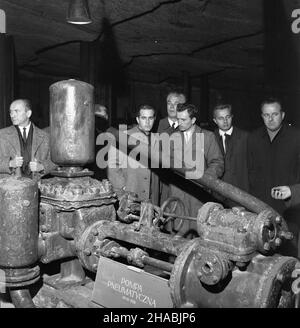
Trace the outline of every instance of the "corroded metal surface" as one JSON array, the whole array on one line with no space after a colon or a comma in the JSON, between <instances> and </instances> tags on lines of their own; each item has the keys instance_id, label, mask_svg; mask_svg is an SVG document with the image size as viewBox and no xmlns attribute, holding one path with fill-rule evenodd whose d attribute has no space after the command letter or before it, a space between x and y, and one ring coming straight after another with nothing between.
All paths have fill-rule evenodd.
<instances>
[{"instance_id":1,"label":"corroded metal surface","mask_svg":"<svg viewBox=\"0 0 300 328\"><path fill-rule=\"evenodd\" d=\"M10 287L21 287L31 283L39 278L39 268L36 264L37 259L46 264L60 259L60 273L48 279L48 284L58 289L67 290L86 281L84 268L92 272L97 272L99 257L106 257L142 268L152 266L152 274L168 276L174 307L292 307L291 275L298 260L294 258L272 255L275 249L286 239L290 239L291 235L287 230L284 220L273 210L263 206L258 202L253 205L260 210L257 214L240 207L225 210L221 204L213 203L205 203L199 210L197 218L185 216L184 204L177 199L172 198L161 208L152 204L148 201L143 201L131 194L115 194L108 180L98 181L86 176L77 176L86 173L80 166L85 164L82 158L73 163L67 155L59 164L67 167L62 176L41 181L39 185L41 193L39 211L39 234L38 239L37 198L37 185L32 182L26 184L24 178L8 180L0 187L0 197L5 205L0 213L0 218L4 228L0 235L0 264L6 271ZM193 219L197 224L198 237L190 241L177 233L174 237L173 232L181 231L184 224ZM32 303L27 293L16 292L15 303L30 307ZM78 112L78 108L71 108L70 113ZM166 229L169 222L173 223L170 230ZM219 186L214 185L215 190L222 191ZM66 141L70 145L75 141L70 139ZM117 200L119 207L117 211L115 207ZM65 128L61 125L57 130Z\"/></svg>"},{"instance_id":2,"label":"corroded metal surface","mask_svg":"<svg viewBox=\"0 0 300 328\"><path fill-rule=\"evenodd\" d=\"M55 83L50 86L50 115L51 157L52 161L60 166L83 166L93 161L95 156L94 127L95 122L94 113L94 94L93 96L94 87L87 83L75 80L66 80Z\"/></svg>"},{"instance_id":3,"label":"corroded metal surface","mask_svg":"<svg viewBox=\"0 0 300 328\"><path fill-rule=\"evenodd\" d=\"M235 207L232 209L226 209L220 204L209 202L202 206L198 213L197 224L197 229L203 243L209 247L213 247L227 253L232 260L245 262L252 258L254 252L258 251L265 254L275 250L286 239L292 239L292 234L284 230L282 218L278 216L274 216L274 213L268 210L264 210L259 214L251 213L240 207Z\"/></svg>"},{"instance_id":4,"label":"corroded metal surface","mask_svg":"<svg viewBox=\"0 0 300 328\"><path fill-rule=\"evenodd\" d=\"M76 256L75 243L81 236L85 229L95 222L103 219L114 220L116 216L115 210L113 205L116 201L115 194L112 189L111 183L107 180L100 181L87 177L73 178L53 177L55 178L45 179L38 184L41 192L40 213L40 223L39 248L40 260L44 263L48 263L55 260Z\"/></svg>"},{"instance_id":5,"label":"corroded metal surface","mask_svg":"<svg viewBox=\"0 0 300 328\"><path fill-rule=\"evenodd\" d=\"M0 180L0 201L1 205L0 212L0 266L10 268L22 267L30 265L34 263L38 260L37 246L38 242L38 188L36 182L30 179L9 177Z\"/></svg>"},{"instance_id":6,"label":"corroded metal surface","mask_svg":"<svg viewBox=\"0 0 300 328\"><path fill-rule=\"evenodd\" d=\"M91 252L95 251L104 239L113 239L119 241L124 241L139 246L173 255L178 255L187 241L185 238L179 237L174 238L170 235L160 232L160 230L146 227L137 231L138 223L126 224L116 221L111 221L104 220L96 222L85 231L76 246L77 249L90 249Z\"/></svg>"},{"instance_id":7,"label":"corroded metal surface","mask_svg":"<svg viewBox=\"0 0 300 328\"><path fill-rule=\"evenodd\" d=\"M61 202L61 201L72 202L82 202L92 200L100 199L113 198L114 194L111 183L107 180L100 181L89 177L85 177L69 179L57 177L52 178L43 180L39 183L39 187L43 199L47 198Z\"/></svg>"},{"instance_id":8,"label":"corroded metal surface","mask_svg":"<svg viewBox=\"0 0 300 328\"><path fill-rule=\"evenodd\" d=\"M215 277L215 284L212 285L203 283L201 267L195 265L195 259L200 258L203 254L201 252L196 238L187 244L175 261L173 270L170 279L171 296L176 307L231 307L235 308L258 307L293 307L293 295L291 289L291 274L298 259L277 255L266 257L262 255L256 255L251 261L245 271L233 266L229 274L221 280L218 280L213 269L211 277ZM208 272L207 268L204 269Z\"/></svg>"},{"instance_id":9,"label":"corroded metal surface","mask_svg":"<svg viewBox=\"0 0 300 328\"><path fill-rule=\"evenodd\" d=\"M78 239L80 239L84 231L95 222L102 220L115 220L115 210L113 204L113 199L110 202L102 203L102 205L78 208L74 210L65 209L65 210L52 204L41 202L40 213L40 233L39 244L40 260L44 263L48 263L55 260L75 256L77 255L77 251L75 245Z\"/></svg>"},{"instance_id":10,"label":"corroded metal surface","mask_svg":"<svg viewBox=\"0 0 300 328\"><path fill-rule=\"evenodd\" d=\"M18 290L10 289L10 295L13 303L16 308L35 308L35 304L34 304L29 291L28 289L24 289Z\"/></svg>"},{"instance_id":11,"label":"corroded metal surface","mask_svg":"<svg viewBox=\"0 0 300 328\"><path fill-rule=\"evenodd\" d=\"M14 177L9 177L0 180L0 201L1 205L0 214L0 267L5 273L5 285L9 287L12 300L16 307L34 307L29 291L16 289L32 284L39 279L40 270L37 264L38 256L38 187L36 182L28 178Z\"/></svg>"}]
</instances>

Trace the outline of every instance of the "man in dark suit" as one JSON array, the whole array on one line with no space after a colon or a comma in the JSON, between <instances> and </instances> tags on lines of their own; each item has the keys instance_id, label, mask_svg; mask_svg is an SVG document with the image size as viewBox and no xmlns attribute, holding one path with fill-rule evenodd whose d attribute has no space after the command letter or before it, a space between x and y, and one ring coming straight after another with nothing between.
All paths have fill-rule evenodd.
<instances>
[{"instance_id":1,"label":"man in dark suit","mask_svg":"<svg viewBox=\"0 0 300 328\"><path fill-rule=\"evenodd\" d=\"M184 94L176 91L172 91L168 93L166 100L167 102L167 110L168 116L164 118L160 119L157 131L159 133L166 133L170 135L178 128L177 111L177 105L182 104L186 102L186 98ZM169 182L171 178L170 175L171 173L166 170L162 170L159 178L160 180L160 203L163 204L167 199L170 195L170 189Z\"/></svg>"},{"instance_id":2,"label":"man in dark suit","mask_svg":"<svg viewBox=\"0 0 300 328\"><path fill-rule=\"evenodd\" d=\"M247 155L247 141L248 133L238 128L232 124L233 119L232 108L231 104L217 105L213 111L213 120L217 127L215 133L217 141L224 156L225 164L225 171L222 180L248 192L249 187L248 182Z\"/></svg>"},{"instance_id":3,"label":"man in dark suit","mask_svg":"<svg viewBox=\"0 0 300 328\"><path fill-rule=\"evenodd\" d=\"M248 160L249 182L250 193L267 203L281 214L285 211L285 205L283 201L279 199L275 199L271 197L271 190L274 186L289 185L300 183L300 131L297 129L284 123L285 113L282 109L280 101L274 98L270 98L263 102L261 106L261 113L264 125L250 134L248 138Z\"/></svg>"},{"instance_id":4,"label":"man in dark suit","mask_svg":"<svg viewBox=\"0 0 300 328\"><path fill-rule=\"evenodd\" d=\"M184 94L179 92L174 91L170 91L172 92L169 92L166 99L167 103L167 110L168 116L164 118L160 119L157 131L159 133L165 132L169 134L171 134L178 127L177 112L177 106L178 104L182 104L186 102L186 98Z\"/></svg>"},{"instance_id":5,"label":"man in dark suit","mask_svg":"<svg viewBox=\"0 0 300 328\"><path fill-rule=\"evenodd\" d=\"M248 138L248 157L249 187L250 193L263 201L272 207L285 218L290 230L297 236L300 227L299 222L299 209L287 208L286 203L283 199L272 197L272 188L275 186L291 186L300 183L300 131L297 129L284 123L285 113L282 109L281 102L277 99L271 98L264 101L261 106L261 113L264 125L250 134ZM297 249L291 250L286 249L284 253L288 255L297 255Z\"/></svg>"},{"instance_id":6,"label":"man in dark suit","mask_svg":"<svg viewBox=\"0 0 300 328\"><path fill-rule=\"evenodd\" d=\"M19 168L22 176L29 177L39 178L43 175L47 174L56 167L50 158L49 137L46 132L36 127L30 120L32 112L30 101L26 99L16 99L10 106L10 115L13 125L0 130L0 177L5 177L11 175Z\"/></svg>"}]
</instances>

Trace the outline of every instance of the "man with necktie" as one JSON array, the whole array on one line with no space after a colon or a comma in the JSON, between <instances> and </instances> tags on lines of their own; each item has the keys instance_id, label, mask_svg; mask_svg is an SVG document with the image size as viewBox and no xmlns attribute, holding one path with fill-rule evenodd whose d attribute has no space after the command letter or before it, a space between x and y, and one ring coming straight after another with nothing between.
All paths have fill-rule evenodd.
<instances>
[{"instance_id":1,"label":"man with necktie","mask_svg":"<svg viewBox=\"0 0 300 328\"><path fill-rule=\"evenodd\" d=\"M177 112L177 104L181 104L186 102L186 98L184 94L180 92L174 91L170 91L172 92L169 92L166 99L167 103L167 112L168 116L164 118L160 119L157 131L158 133L162 133L165 132L169 134L173 133L177 128L178 127Z\"/></svg>"},{"instance_id":2,"label":"man with necktie","mask_svg":"<svg viewBox=\"0 0 300 328\"><path fill-rule=\"evenodd\" d=\"M235 186L247 192L249 190L248 179L247 156L247 144L248 132L240 129L232 124L233 122L232 106L229 104L222 104L215 107L213 111L213 120L217 127L215 131L216 138L222 151L224 157L225 165L224 176L223 174L222 180Z\"/></svg>"},{"instance_id":3,"label":"man with necktie","mask_svg":"<svg viewBox=\"0 0 300 328\"><path fill-rule=\"evenodd\" d=\"M192 104L187 103L183 104L178 104L177 108L178 130L173 133L171 137L174 142L171 145L171 161L178 159L180 155L182 166L187 171L193 168L196 170L200 160L203 163L204 175L209 175L214 178L218 178L222 176L224 169L224 160L219 146L213 132L200 128L196 123L197 107ZM171 196L180 198L184 203L188 212L186 214L193 217L197 217L199 208L207 201L214 201L213 197L209 191L197 186L191 182L189 178L186 173L186 178L177 176L175 183L170 186L170 192ZM195 222L186 220L182 228L180 229L179 234L188 237L191 235L196 235L196 226ZM202 158L199 158L199 153L201 153Z\"/></svg>"},{"instance_id":4,"label":"man with necktie","mask_svg":"<svg viewBox=\"0 0 300 328\"><path fill-rule=\"evenodd\" d=\"M17 169L21 169L21 175L27 177L32 177L39 178L43 175L47 174L56 167L55 165L50 159L49 137L46 132L38 128L31 122L30 118L32 114L31 104L28 99L16 99L10 106L10 115L13 125L0 130L0 177L8 176L15 173Z\"/></svg>"},{"instance_id":5,"label":"man with necktie","mask_svg":"<svg viewBox=\"0 0 300 328\"><path fill-rule=\"evenodd\" d=\"M160 119L157 131L159 134L166 133L170 135L178 128L177 111L177 105L182 104L186 102L186 97L183 93L176 91L172 91L168 93L166 100L167 104L167 117ZM170 195L170 189L169 182L172 178L170 176L171 173L166 170L162 170L160 176L160 203L162 204Z\"/></svg>"}]
</instances>

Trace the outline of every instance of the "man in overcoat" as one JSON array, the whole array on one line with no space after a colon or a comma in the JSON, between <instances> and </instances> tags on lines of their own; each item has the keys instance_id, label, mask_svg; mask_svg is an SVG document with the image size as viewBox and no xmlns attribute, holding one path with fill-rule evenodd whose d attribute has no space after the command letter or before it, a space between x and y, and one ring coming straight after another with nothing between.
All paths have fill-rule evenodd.
<instances>
[{"instance_id":1,"label":"man in overcoat","mask_svg":"<svg viewBox=\"0 0 300 328\"><path fill-rule=\"evenodd\" d=\"M19 170L22 176L39 179L42 176L47 174L56 167L50 158L49 137L47 133L39 128L31 122L30 118L32 114L32 108L29 100L25 99L16 99L10 106L10 115L13 125L0 130L0 177L4 177L12 175Z\"/></svg>"}]
</instances>

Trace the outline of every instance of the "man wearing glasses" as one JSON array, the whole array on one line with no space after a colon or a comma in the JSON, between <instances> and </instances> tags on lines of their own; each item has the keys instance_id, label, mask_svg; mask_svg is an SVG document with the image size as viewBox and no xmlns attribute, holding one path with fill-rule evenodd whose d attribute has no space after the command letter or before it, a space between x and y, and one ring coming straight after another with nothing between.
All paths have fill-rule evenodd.
<instances>
[{"instance_id":1,"label":"man wearing glasses","mask_svg":"<svg viewBox=\"0 0 300 328\"><path fill-rule=\"evenodd\" d=\"M273 98L269 98L262 103L261 108L261 114L264 125L249 135L248 140L248 159L249 181L249 189L250 193L265 202L287 218L286 207L283 200L272 198L271 193L272 187L276 186L293 185L300 182L300 134L297 129L284 123L285 113L282 109L281 102L277 99Z\"/></svg>"},{"instance_id":2,"label":"man wearing glasses","mask_svg":"<svg viewBox=\"0 0 300 328\"><path fill-rule=\"evenodd\" d=\"M245 191L248 191L248 180L247 157L247 142L248 132L240 129L233 125L233 121L232 106L229 104L220 104L215 107L213 111L213 120L217 127L215 131L215 135L223 155L224 156L225 168L224 174L222 180L231 184Z\"/></svg>"}]
</instances>

